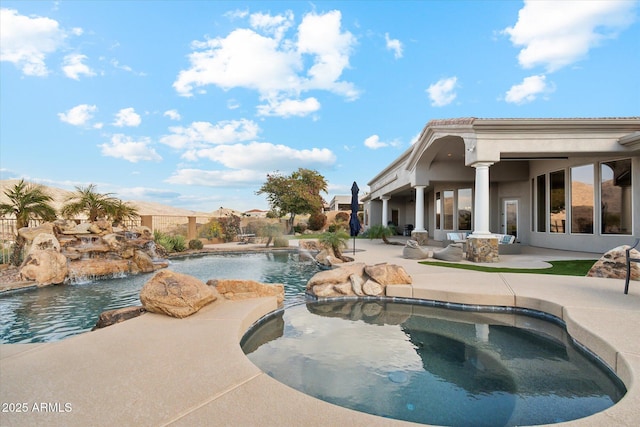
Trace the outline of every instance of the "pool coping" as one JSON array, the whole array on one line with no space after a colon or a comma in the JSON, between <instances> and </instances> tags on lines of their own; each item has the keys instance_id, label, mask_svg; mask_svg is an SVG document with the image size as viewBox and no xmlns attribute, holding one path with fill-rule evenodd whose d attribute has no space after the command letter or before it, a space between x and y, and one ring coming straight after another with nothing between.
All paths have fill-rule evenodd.
<instances>
[{"instance_id":1,"label":"pool coping","mask_svg":"<svg viewBox=\"0 0 640 427\"><path fill-rule=\"evenodd\" d=\"M254 322L278 307L274 297L242 301L217 301L191 317L176 319L150 313L126 322L57 342L41 344L0 344L0 403L27 403L27 413L0 413L1 426L40 425L201 425L213 423L223 425L332 425L339 424L384 426L417 424L369 415L330 404L298 392L274 380L251 363L240 350L240 339ZM355 260L369 263L386 261L402 265L413 278L413 285L393 285L388 291L390 296L468 304L516 307L546 312L562 320L571 336L606 362L625 384L628 392L615 406L591 416L561 424L574 426L636 425L640 415L640 294L639 286L632 286L628 295L622 294L623 280L527 274L472 272L420 265L414 260L404 260L397 254L399 250L374 244L358 244L368 248Z\"/></svg>"}]
</instances>

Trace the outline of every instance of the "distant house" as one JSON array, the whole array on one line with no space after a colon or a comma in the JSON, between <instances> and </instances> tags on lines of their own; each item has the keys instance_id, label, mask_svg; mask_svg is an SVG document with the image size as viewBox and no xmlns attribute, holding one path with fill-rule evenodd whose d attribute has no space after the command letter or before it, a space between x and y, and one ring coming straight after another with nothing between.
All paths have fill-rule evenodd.
<instances>
[{"instance_id":1,"label":"distant house","mask_svg":"<svg viewBox=\"0 0 640 427\"><path fill-rule=\"evenodd\" d=\"M633 242L633 236L640 236L640 117L616 118L524 119L493 119L463 118L429 121L416 143L369 181L370 193L364 197L365 225L394 224L401 228L411 224L417 233L428 233L429 239L445 240L448 232L467 232L477 236L488 236L494 233L514 235L523 244L556 249L602 252L616 246Z\"/></svg>"},{"instance_id":2,"label":"distant house","mask_svg":"<svg viewBox=\"0 0 640 427\"><path fill-rule=\"evenodd\" d=\"M254 218L266 218L268 211L265 210L253 209L252 210L246 211L243 214L244 216Z\"/></svg>"},{"instance_id":3,"label":"distant house","mask_svg":"<svg viewBox=\"0 0 640 427\"><path fill-rule=\"evenodd\" d=\"M351 211L351 195L337 195L332 198L329 204L328 211ZM363 210L363 205L360 199L359 207L359 211Z\"/></svg>"}]
</instances>

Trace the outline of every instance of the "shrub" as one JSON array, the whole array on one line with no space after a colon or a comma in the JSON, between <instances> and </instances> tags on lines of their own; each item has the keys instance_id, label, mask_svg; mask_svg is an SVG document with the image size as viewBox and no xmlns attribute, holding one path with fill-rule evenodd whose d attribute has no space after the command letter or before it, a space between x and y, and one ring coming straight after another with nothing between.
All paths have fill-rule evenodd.
<instances>
[{"instance_id":1,"label":"shrub","mask_svg":"<svg viewBox=\"0 0 640 427\"><path fill-rule=\"evenodd\" d=\"M294 226L294 232L299 233L301 234L305 232L307 228L307 224L305 223L299 223Z\"/></svg>"},{"instance_id":2,"label":"shrub","mask_svg":"<svg viewBox=\"0 0 640 427\"><path fill-rule=\"evenodd\" d=\"M156 244L162 246L168 253L175 252L183 252L186 248L185 237L181 235L177 235L173 236L156 230L154 232L154 237Z\"/></svg>"},{"instance_id":3,"label":"shrub","mask_svg":"<svg viewBox=\"0 0 640 427\"><path fill-rule=\"evenodd\" d=\"M336 222L349 222L350 218L350 214L341 211L336 214L335 219Z\"/></svg>"},{"instance_id":4,"label":"shrub","mask_svg":"<svg viewBox=\"0 0 640 427\"><path fill-rule=\"evenodd\" d=\"M274 238L273 242L273 246L276 247L288 247L289 245L289 241L286 237L282 236L278 236Z\"/></svg>"},{"instance_id":5,"label":"shrub","mask_svg":"<svg viewBox=\"0 0 640 427\"><path fill-rule=\"evenodd\" d=\"M212 240L221 236L222 232L220 224L215 218L211 218L208 222L201 227L198 236L205 238L209 240Z\"/></svg>"},{"instance_id":6,"label":"shrub","mask_svg":"<svg viewBox=\"0 0 640 427\"><path fill-rule=\"evenodd\" d=\"M322 229L326 223L327 218L325 214L319 213L315 213L310 215L308 223L309 225L309 229L314 230L312 231L317 231Z\"/></svg>"},{"instance_id":7,"label":"shrub","mask_svg":"<svg viewBox=\"0 0 640 427\"><path fill-rule=\"evenodd\" d=\"M193 239L188 242L188 248L194 250L199 250L203 249L203 242L197 239Z\"/></svg>"}]
</instances>

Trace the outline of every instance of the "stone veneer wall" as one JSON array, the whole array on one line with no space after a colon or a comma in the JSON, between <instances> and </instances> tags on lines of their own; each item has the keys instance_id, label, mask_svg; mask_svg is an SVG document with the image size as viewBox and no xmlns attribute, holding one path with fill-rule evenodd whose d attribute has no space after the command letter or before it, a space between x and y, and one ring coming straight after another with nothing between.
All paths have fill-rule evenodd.
<instances>
[{"instance_id":1,"label":"stone veneer wall","mask_svg":"<svg viewBox=\"0 0 640 427\"><path fill-rule=\"evenodd\" d=\"M474 262L479 262L490 263L499 262L499 252L498 239L495 237L479 237L469 236L467 240L467 248L466 252L467 256L467 260Z\"/></svg>"},{"instance_id":2,"label":"stone veneer wall","mask_svg":"<svg viewBox=\"0 0 640 427\"><path fill-rule=\"evenodd\" d=\"M413 230L411 233L411 237L412 239L417 241L419 246L424 246L428 244L428 237L429 239L428 231L417 231Z\"/></svg>"}]
</instances>

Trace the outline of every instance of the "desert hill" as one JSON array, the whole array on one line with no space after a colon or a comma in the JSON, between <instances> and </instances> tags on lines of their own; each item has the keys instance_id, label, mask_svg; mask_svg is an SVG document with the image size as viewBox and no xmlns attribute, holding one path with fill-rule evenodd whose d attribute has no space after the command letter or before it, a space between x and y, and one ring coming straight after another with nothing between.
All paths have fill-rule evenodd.
<instances>
[{"instance_id":1,"label":"desert hill","mask_svg":"<svg viewBox=\"0 0 640 427\"><path fill-rule=\"evenodd\" d=\"M210 216L215 215L215 212L201 212L178 208L158 203L152 202L129 200L122 200L135 207L140 215L164 215L187 216ZM46 192L53 198L52 206L58 210L64 205L66 198L75 192L49 186L41 185ZM8 201L5 191L14 187L20 180L16 179L10 179L8 180L0 180L0 202L7 203Z\"/></svg>"}]
</instances>

